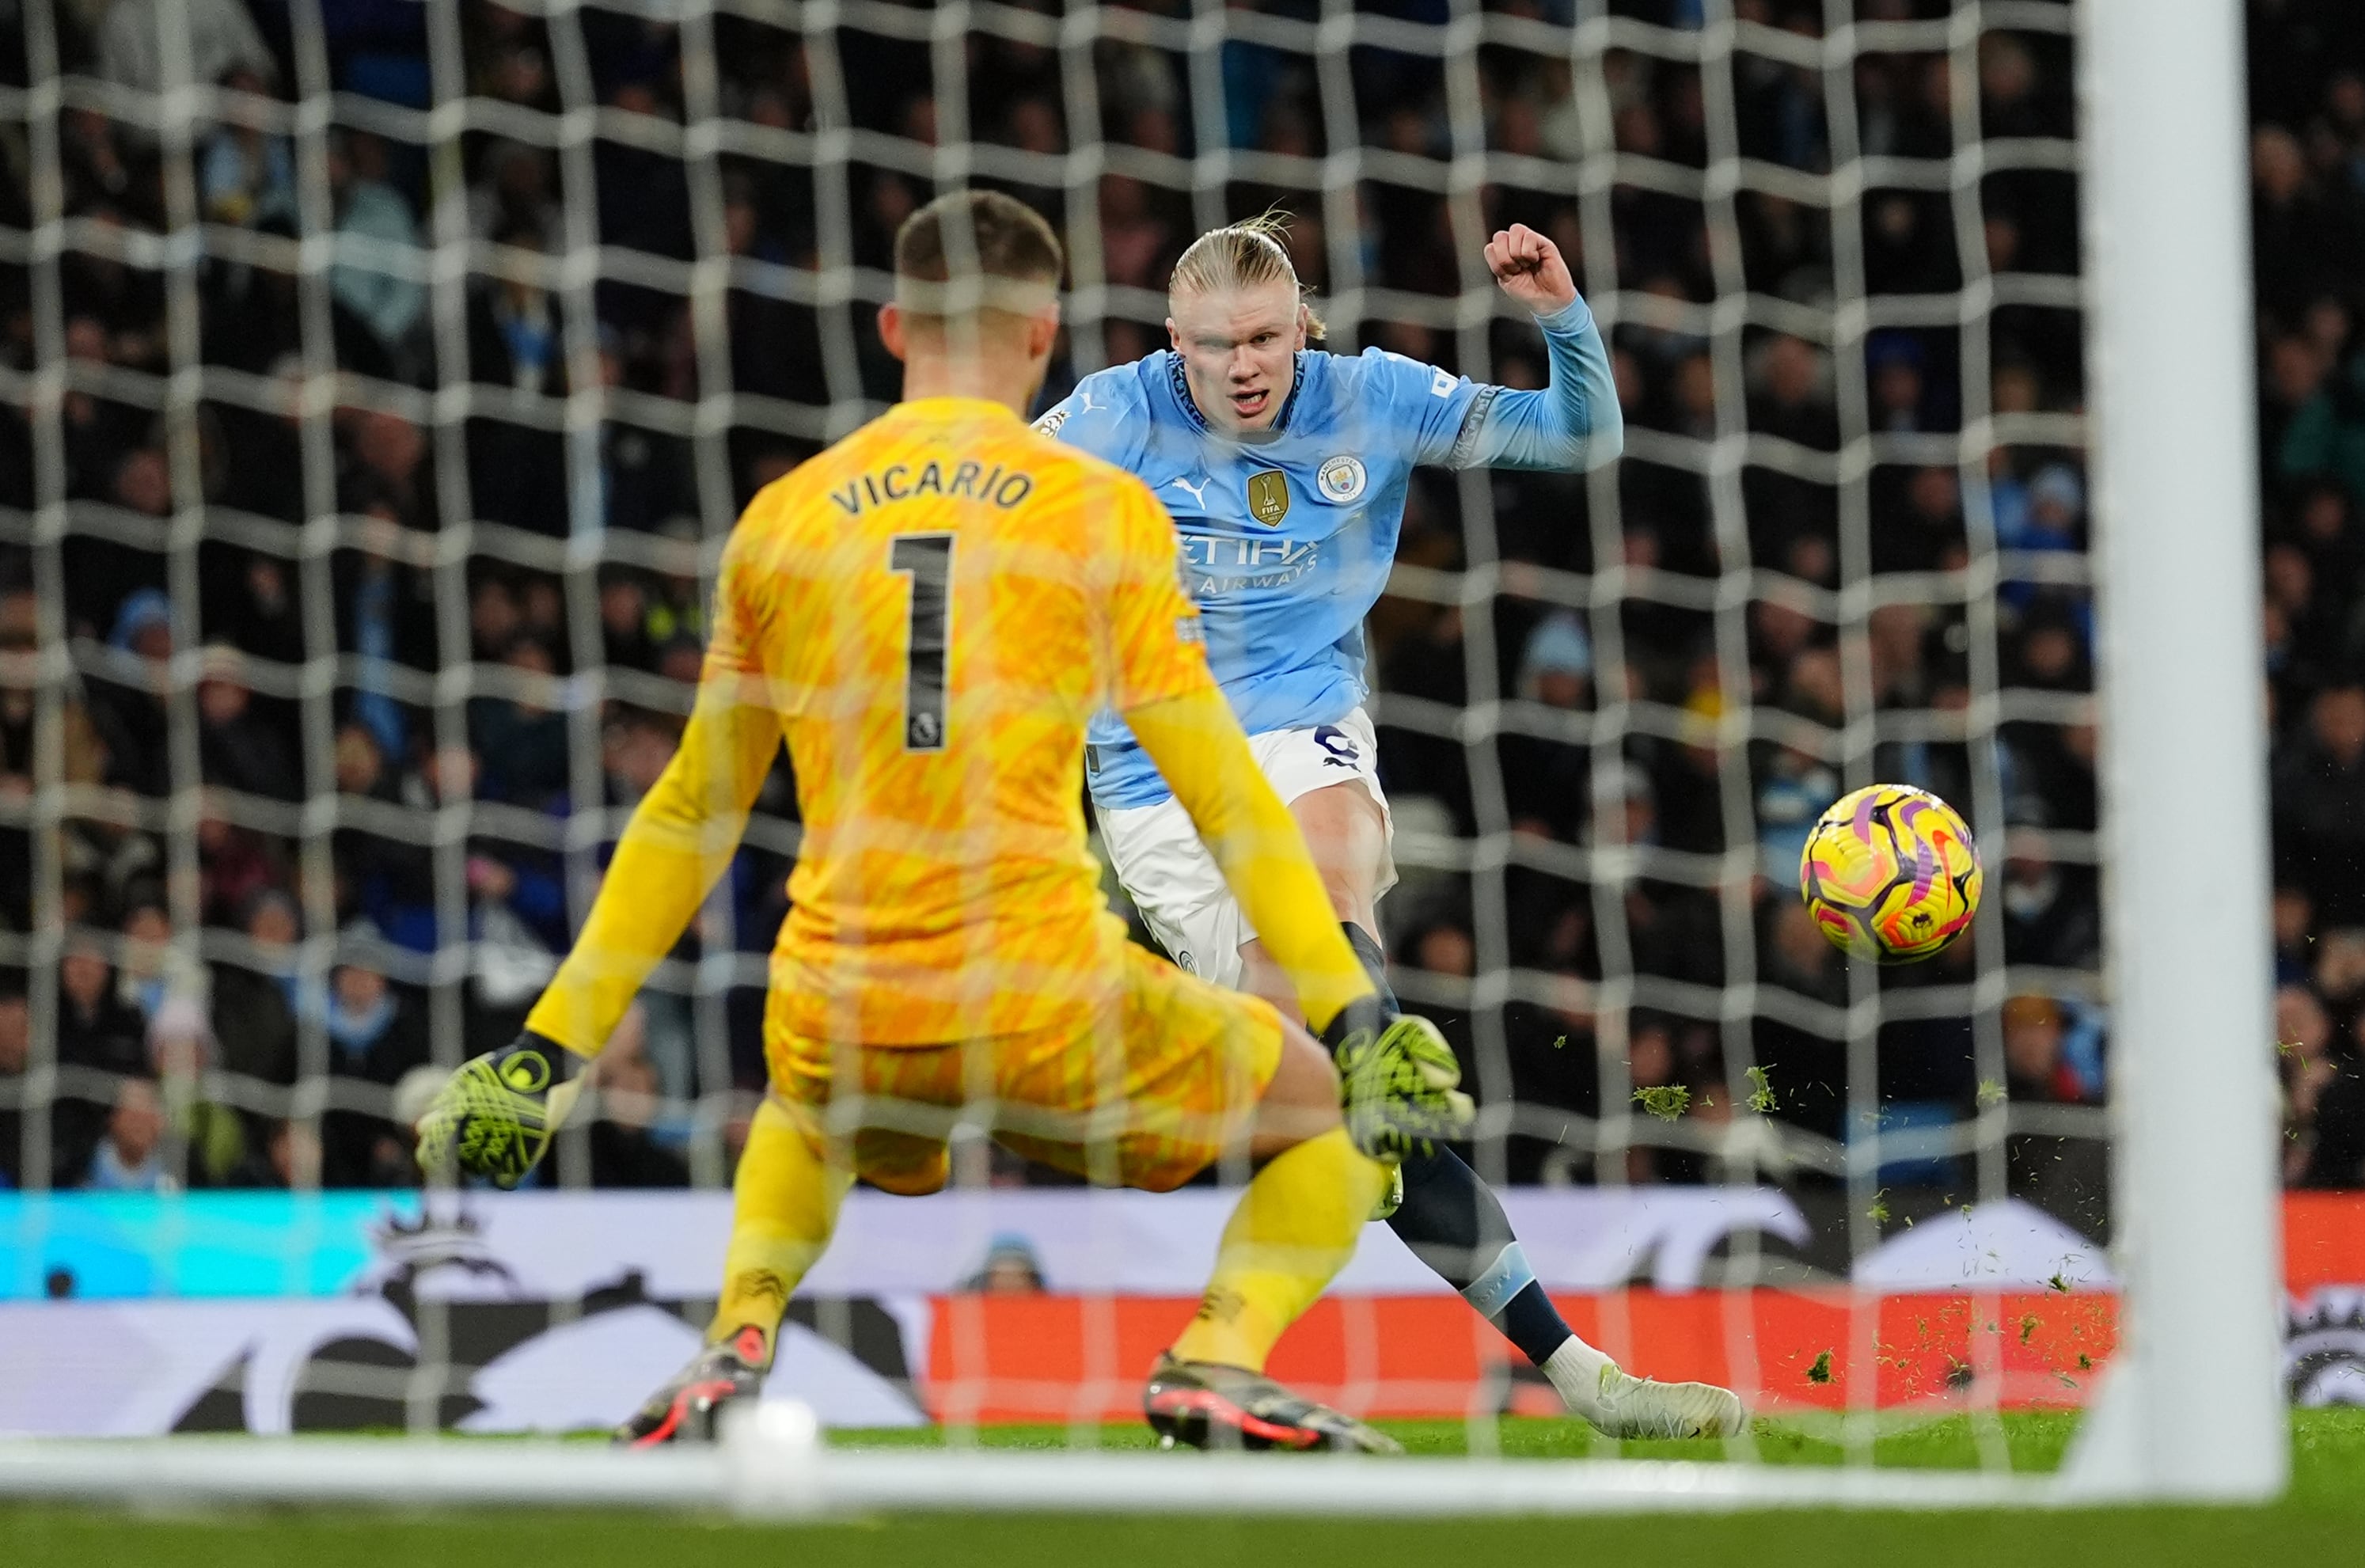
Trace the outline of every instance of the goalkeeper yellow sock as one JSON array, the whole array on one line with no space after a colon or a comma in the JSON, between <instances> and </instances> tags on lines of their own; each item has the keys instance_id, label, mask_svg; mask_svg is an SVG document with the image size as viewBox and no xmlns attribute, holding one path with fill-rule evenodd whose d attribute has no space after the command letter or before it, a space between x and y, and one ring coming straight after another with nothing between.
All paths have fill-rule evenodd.
<instances>
[{"instance_id":1,"label":"goalkeeper yellow sock","mask_svg":"<svg viewBox=\"0 0 2365 1568\"><path fill-rule=\"evenodd\" d=\"M1213 1275L1195 1317L1171 1347L1176 1358L1262 1371L1268 1354L1287 1327L1305 1312L1352 1255L1358 1238L1389 1182L1387 1167L1362 1154L1339 1127L1296 1146L1270 1161L1249 1185L1226 1226Z\"/></svg>"},{"instance_id":2,"label":"goalkeeper yellow sock","mask_svg":"<svg viewBox=\"0 0 2365 1568\"><path fill-rule=\"evenodd\" d=\"M714 1344L751 1326L763 1334L763 1362L768 1364L790 1295L826 1249L844 1195L851 1184L851 1171L832 1166L799 1130L788 1112L768 1098L758 1107L735 1175L734 1228L726 1254L723 1289L706 1338Z\"/></svg>"}]
</instances>

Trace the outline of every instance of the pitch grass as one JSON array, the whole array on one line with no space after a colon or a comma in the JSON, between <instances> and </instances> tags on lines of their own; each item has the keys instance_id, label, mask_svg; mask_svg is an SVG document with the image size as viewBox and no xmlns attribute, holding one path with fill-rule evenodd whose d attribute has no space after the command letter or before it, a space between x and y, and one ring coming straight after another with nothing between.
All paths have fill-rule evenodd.
<instances>
[{"instance_id":1,"label":"pitch grass","mask_svg":"<svg viewBox=\"0 0 2365 1568\"><path fill-rule=\"evenodd\" d=\"M1524 1460L1610 1458L1721 1461L1734 1456L1716 1440L1609 1440L1575 1418L1506 1418L1496 1428L1499 1457ZM1982 1462L1979 1435L1966 1417L1947 1417L1888 1432L1875 1441L1875 1461L1881 1465L1911 1468L1978 1468ZM975 1446L999 1450L1056 1450L1092 1444L1113 1450L1149 1450L1157 1442L1145 1425L1127 1422L1076 1431L1065 1427L1038 1425L989 1426L975 1429ZM1832 1466L1848 1459L1835 1418L1807 1423L1758 1418L1751 1434L1755 1460L1771 1463ZM2034 1411L2002 1417L2001 1436L2013 1470L2043 1472L2056 1468L2075 1430L2078 1416L2071 1411ZM1414 1455L1459 1456L1473 1452L1468 1426L1461 1420L1380 1420L1381 1425ZM850 1448L940 1447L971 1439L934 1428L847 1430L831 1435L834 1445ZM2358 1475L2365 1481L2365 1420L2359 1421Z\"/></svg>"},{"instance_id":2,"label":"pitch grass","mask_svg":"<svg viewBox=\"0 0 2365 1568\"><path fill-rule=\"evenodd\" d=\"M0 1562L13 1568L173 1564L177 1568L269 1568L277 1564L344 1568L651 1568L662 1564L796 1563L799 1568L872 1568L891 1563L990 1568L1085 1568L1105 1563L1259 1564L1261 1568L1456 1568L1463 1562L1664 1564L1732 1561L1756 1568L1821 1568L1864 1562L1933 1568L2141 1563L2146 1568L2359 1560L2365 1535L2365 1409L2295 1412L2291 1495L2269 1508L2158 1508L2071 1512L1856 1513L1815 1510L1733 1515L1420 1521L1253 1520L1220 1518L958 1516L783 1527L598 1511L432 1516L307 1510L193 1515L116 1514L55 1507L0 1507ZM1956 1417L1889 1434L1879 1440L1880 1462L1903 1467L1976 1463L1978 1442L1969 1423ZM1504 1454L1542 1460L1608 1451L1570 1421L1509 1420L1501 1428ZM2003 1417L2014 1467L2042 1469L2057 1463L2074 1428L2074 1417L2038 1412ZM1824 1433L1763 1420L1753 1432L1760 1458L1769 1462L1833 1463L1842 1451ZM1416 1453L1466 1452L1459 1422L1384 1423ZM1058 1449L1073 1439L1066 1428L992 1428L977 1434L982 1447ZM1628 1456L1717 1458L1715 1443L1623 1444ZM911 1446L942 1441L938 1433L841 1433L848 1446ZM1145 1447L1146 1432L1115 1426L1101 1433L1108 1447Z\"/></svg>"}]
</instances>

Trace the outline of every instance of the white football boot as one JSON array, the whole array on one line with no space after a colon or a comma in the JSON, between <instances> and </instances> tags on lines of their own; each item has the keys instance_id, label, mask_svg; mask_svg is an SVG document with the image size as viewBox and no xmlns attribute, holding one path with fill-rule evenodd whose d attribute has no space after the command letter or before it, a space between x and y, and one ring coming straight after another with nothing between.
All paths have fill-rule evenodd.
<instances>
[{"instance_id":1,"label":"white football boot","mask_svg":"<svg viewBox=\"0 0 2365 1568\"><path fill-rule=\"evenodd\" d=\"M1729 1389L1699 1382L1666 1383L1631 1376L1581 1339L1572 1338L1542 1368L1570 1409L1612 1439L1730 1438L1741 1434L1747 1417L1740 1398Z\"/></svg>"},{"instance_id":2,"label":"white football boot","mask_svg":"<svg viewBox=\"0 0 2365 1568\"><path fill-rule=\"evenodd\" d=\"M1612 1364L1602 1371L1597 1409L1579 1412L1608 1436L1618 1438L1731 1438L1741 1434L1746 1420L1743 1406L1733 1391L1699 1382L1666 1383L1633 1377Z\"/></svg>"}]
</instances>

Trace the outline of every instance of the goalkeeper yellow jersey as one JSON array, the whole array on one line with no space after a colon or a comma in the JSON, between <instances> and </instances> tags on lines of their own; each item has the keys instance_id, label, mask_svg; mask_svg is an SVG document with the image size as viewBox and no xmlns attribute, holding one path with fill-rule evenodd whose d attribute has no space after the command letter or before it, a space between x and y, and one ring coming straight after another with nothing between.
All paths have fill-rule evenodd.
<instances>
[{"instance_id":1,"label":"goalkeeper yellow jersey","mask_svg":"<svg viewBox=\"0 0 2365 1568\"><path fill-rule=\"evenodd\" d=\"M785 736L794 763L806 831L771 969L769 1040L913 1047L1075 1029L1121 1016L1137 973L1085 844L1082 793L1085 724L1100 709L1120 711L1164 770L1263 942L1317 1027L1373 987L1339 930L1298 827L1261 774L1205 660L1197 612L1180 588L1172 522L1139 479L1031 431L999 403L945 398L903 403L759 493L723 553L707 662L678 754L634 811L577 941L529 1016L527 1028L583 1056L595 1056L729 862Z\"/></svg>"},{"instance_id":2,"label":"goalkeeper yellow jersey","mask_svg":"<svg viewBox=\"0 0 2365 1568\"><path fill-rule=\"evenodd\" d=\"M903 404L762 491L742 520L723 558L705 680L737 685L775 710L792 757L806 832L773 965L774 1019L801 1036L876 1044L939 1042L1046 1027L1105 1004L1119 981L1123 926L1107 910L1082 815L1083 734L1091 716L1212 688L1194 607L1179 588L1172 522L1142 482L1036 433L1002 404L934 398Z\"/></svg>"}]
</instances>

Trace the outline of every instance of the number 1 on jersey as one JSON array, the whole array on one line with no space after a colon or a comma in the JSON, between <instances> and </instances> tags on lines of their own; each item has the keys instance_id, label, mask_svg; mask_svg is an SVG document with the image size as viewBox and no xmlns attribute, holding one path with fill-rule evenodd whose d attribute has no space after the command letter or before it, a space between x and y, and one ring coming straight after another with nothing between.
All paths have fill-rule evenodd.
<instances>
[{"instance_id":1,"label":"number 1 on jersey","mask_svg":"<svg viewBox=\"0 0 2365 1568\"><path fill-rule=\"evenodd\" d=\"M946 689L949 581L954 536L948 532L900 534L891 540L890 566L891 572L911 575L911 595L906 640L905 750L920 752L941 752L946 743Z\"/></svg>"}]
</instances>

